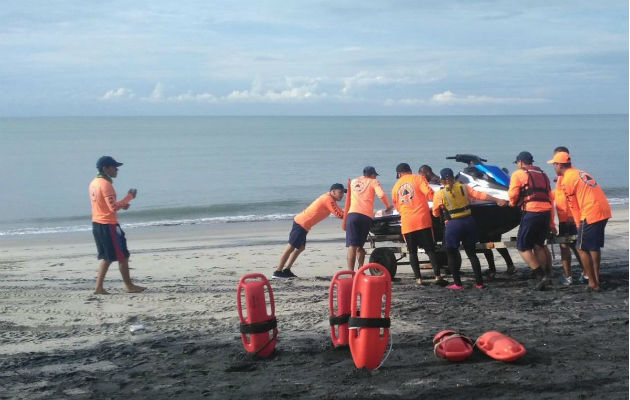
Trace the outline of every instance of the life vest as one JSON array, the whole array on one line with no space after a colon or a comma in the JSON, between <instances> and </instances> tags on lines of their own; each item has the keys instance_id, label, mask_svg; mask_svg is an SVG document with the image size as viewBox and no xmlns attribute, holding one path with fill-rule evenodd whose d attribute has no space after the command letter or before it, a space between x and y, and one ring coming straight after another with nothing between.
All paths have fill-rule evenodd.
<instances>
[{"instance_id":1,"label":"life vest","mask_svg":"<svg viewBox=\"0 0 630 400\"><path fill-rule=\"evenodd\" d=\"M464 185L459 182L454 182L450 190L443 188L441 191L443 196L444 206L446 210L445 217L448 219L453 219L462 218L471 215L471 211L468 204L470 203L468 193Z\"/></svg>"},{"instance_id":2,"label":"life vest","mask_svg":"<svg viewBox=\"0 0 630 400\"><path fill-rule=\"evenodd\" d=\"M550 183L547 176L540 168L533 166L523 167L528 176L528 182L521 190L520 194L519 205L523 206L527 203L531 201L546 202L551 203L551 200L549 196L550 189Z\"/></svg>"}]
</instances>

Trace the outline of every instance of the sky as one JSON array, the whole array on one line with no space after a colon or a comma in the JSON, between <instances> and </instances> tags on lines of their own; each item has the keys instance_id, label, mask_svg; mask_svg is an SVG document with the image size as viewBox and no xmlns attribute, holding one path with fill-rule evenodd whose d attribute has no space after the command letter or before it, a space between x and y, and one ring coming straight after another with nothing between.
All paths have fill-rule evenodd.
<instances>
[{"instance_id":1,"label":"sky","mask_svg":"<svg viewBox=\"0 0 630 400\"><path fill-rule=\"evenodd\" d=\"M546 0L438 0L289 1L285 0L194 1L134 0L48 1L5 0L0 10L0 116L239 115L477 115L628 113L628 1Z\"/></svg>"}]
</instances>

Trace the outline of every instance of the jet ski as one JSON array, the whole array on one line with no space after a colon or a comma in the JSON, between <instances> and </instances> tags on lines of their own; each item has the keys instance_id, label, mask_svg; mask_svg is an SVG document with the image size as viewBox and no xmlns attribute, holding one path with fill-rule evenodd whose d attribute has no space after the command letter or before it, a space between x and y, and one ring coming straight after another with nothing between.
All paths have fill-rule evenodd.
<instances>
[{"instance_id":1,"label":"jet ski","mask_svg":"<svg viewBox=\"0 0 630 400\"><path fill-rule=\"evenodd\" d=\"M473 154L458 154L445 158L449 160L454 160L467 165L454 177L459 182L467 184L476 191L484 192L504 200L509 200L508 191L510 178L506 170L494 165L485 164L487 160ZM497 241L501 241L501 235L519 225L521 217L521 209L514 207L500 207L493 202L471 199L470 209L479 229L479 238L481 243ZM374 236L391 235L401 235L400 222L400 215L396 212L386 213L382 210L376 213L370 231ZM444 222L439 218L433 217L433 231L436 242L443 242L444 234ZM443 188L439 185L430 185L435 192ZM431 207L432 202L428 202Z\"/></svg>"}]
</instances>

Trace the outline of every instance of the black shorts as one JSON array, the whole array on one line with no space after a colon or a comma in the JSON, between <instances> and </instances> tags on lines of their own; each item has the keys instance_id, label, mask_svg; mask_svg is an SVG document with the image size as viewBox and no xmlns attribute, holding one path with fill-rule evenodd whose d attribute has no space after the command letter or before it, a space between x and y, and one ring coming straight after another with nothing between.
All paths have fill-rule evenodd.
<instances>
[{"instance_id":1,"label":"black shorts","mask_svg":"<svg viewBox=\"0 0 630 400\"><path fill-rule=\"evenodd\" d=\"M306 237L308 233L303 227L294 221L289 237L288 243L293 247L297 249L301 248L303 245L305 248L306 241Z\"/></svg>"},{"instance_id":2,"label":"black shorts","mask_svg":"<svg viewBox=\"0 0 630 400\"><path fill-rule=\"evenodd\" d=\"M575 224L566 222L559 222L559 226L558 233L560 235L577 235L577 228Z\"/></svg>"},{"instance_id":3,"label":"black shorts","mask_svg":"<svg viewBox=\"0 0 630 400\"><path fill-rule=\"evenodd\" d=\"M416 252L418 248L423 248L426 252L430 252L435 250L435 244L432 229L430 228L423 229L406 233L404 236L407 246L409 252Z\"/></svg>"},{"instance_id":4,"label":"black shorts","mask_svg":"<svg viewBox=\"0 0 630 400\"><path fill-rule=\"evenodd\" d=\"M604 247L604 233L607 219L590 224L585 220L581 221L580 223L576 245L577 249L588 251L600 251L600 247Z\"/></svg>"},{"instance_id":5,"label":"black shorts","mask_svg":"<svg viewBox=\"0 0 630 400\"><path fill-rule=\"evenodd\" d=\"M550 230L550 212L529 212L527 211L523 213L517 236L517 249L520 251L532 250L536 246L543 246Z\"/></svg>"},{"instance_id":6,"label":"black shorts","mask_svg":"<svg viewBox=\"0 0 630 400\"><path fill-rule=\"evenodd\" d=\"M363 247L367 239L372 222L372 218L360 213L348 213L346 221L346 247Z\"/></svg>"},{"instance_id":7,"label":"black shorts","mask_svg":"<svg viewBox=\"0 0 630 400\"><path fill-rule=\"evenodd\" d=\"M130 254L127 248L125 233L118 224L102 224L93 222L92 230L98 253L97 258L109 261L122 261L129 258Z\"/></svg>"}]
</instances>

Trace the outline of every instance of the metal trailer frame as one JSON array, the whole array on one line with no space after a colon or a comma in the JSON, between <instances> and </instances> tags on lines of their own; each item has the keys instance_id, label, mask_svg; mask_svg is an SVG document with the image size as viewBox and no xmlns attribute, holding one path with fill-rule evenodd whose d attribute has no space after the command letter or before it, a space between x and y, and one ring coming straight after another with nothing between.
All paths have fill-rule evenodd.
<instances>
[{"instance_id":1,"label":"metal trailer frame","mask_svg":"<svg viewBox=\"0 0 630 400\"><path fill-rule=\"evenodd\" d=\"M402 234L377 235L369 233L367 239L370 247L365 249L366 254L370 256L369 262L375 262L381 264L389 271L392 278L396 275L398 265L410 265L409 261L400 262L409 254ZM546 241L546 245L551 246L551 251L554 259L555 255L553 248L553 244L569 244L578 262L582 265L575 245L577 235L563 235L561 236L552 236ZM487 249L510 248L516 248L516 237L511 237L506 241L498 241L478 243L476 245L477 253ZM444 258L446 251L441 240L436 243L436 252ZM377 243L393 243L398 245L390 246L377 246ZM424 249L420 248L418 254L425 254ZM463 250L462 246L459 251Z\"/></svg>"}]
</instances>

